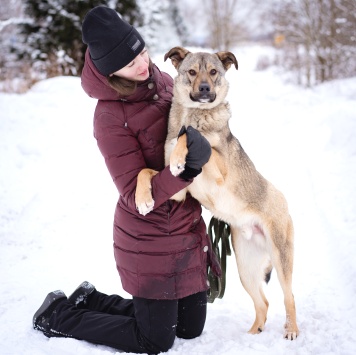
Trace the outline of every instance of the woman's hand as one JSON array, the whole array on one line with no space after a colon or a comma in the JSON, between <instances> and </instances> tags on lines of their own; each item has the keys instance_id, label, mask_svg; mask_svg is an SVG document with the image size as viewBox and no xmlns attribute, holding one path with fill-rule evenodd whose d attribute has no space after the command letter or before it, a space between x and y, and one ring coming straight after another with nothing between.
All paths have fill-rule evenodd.
<instances>
[{"instance_id":1,"label":"woman's hand","mask_svg":"<svg viewBox=\"0 0 356 355\"><path fill-rule=\"evenodd\" d=\"M186 157L185 164L185 169L179 176L184 179L190 179L195 177L200 174L204 165L208 162L211 155L211 148L210 144L206 138L197 130L190 126L186 127L183 125L178 135L178 138L185 133L187 136L187 143L188 153Z\"/></svg>"}]
</instances>

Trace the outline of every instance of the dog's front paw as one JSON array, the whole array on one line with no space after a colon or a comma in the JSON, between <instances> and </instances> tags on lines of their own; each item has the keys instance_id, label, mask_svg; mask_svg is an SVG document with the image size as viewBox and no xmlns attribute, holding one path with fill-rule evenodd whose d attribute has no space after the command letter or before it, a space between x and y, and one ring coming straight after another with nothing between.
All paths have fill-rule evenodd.
<instances>
[{"instance_id":1,"label":"dog's front paw","mask_svg":"<svg viewBox=\"0 0 356 355\"><path fill-rule=\"evenodd\" d=\"M181 174L184 171L185 167L185 162L181 163L173 163L171 162L170 166L170 170L173 176L177 176Z\"/></svg>"},{"instance_id":2,"label":"dog's front paw","mask_svg":"<svg viewBox=\"0 0 356 355\"><path fill-rule=\"evenodd\" d=\"M153 210L154 205L154 201L153 199L150 201L148 201L140 203L136 203L136 207L139 213L144 216Z\"/></svg>"},{"instance_id":3,"label":"dog's front paw","mask_svg":"<svg viewBox=\"0 0 356 355\"><path fill-rule=\"evenodd\" d=\"M183 172L185 168L185 155L181 154L175 150L172 154L170 158L170 170L172 174L172 175L177 176Z\"/></svg>"},{"instance_id":4,"label":"dog's front paw","mask_svg":"<svg viewBox=\"0 0 356 355\"><path fill-rule=\"evenodd\" d=\"M154 201L150 192L151 191L147 191L144 193L136 194L135 200L136 208L140 214L145 216L147 214L153 210L154 205L155 201Z\"/></svg>"},{"instance_id":5,"label":"dog's front paw","mask_svg":"<svg viewBox=\"0 0 356 355\"><path fill-rule=\"evenodd\" d=\"M182 173L185 169L186 159L186 157L188 153L187 142L187 138L186 134L180 135L175 146L170 156L170 170L172 174L172 175L177 176Z\"/></svg>"}]
</instances>

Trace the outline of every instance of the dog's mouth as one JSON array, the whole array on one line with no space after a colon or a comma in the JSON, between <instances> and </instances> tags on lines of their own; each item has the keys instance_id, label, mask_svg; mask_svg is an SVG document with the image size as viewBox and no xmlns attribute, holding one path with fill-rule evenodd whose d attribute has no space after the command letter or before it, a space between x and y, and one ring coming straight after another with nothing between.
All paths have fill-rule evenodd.
<instances>
[{"instance_id":1,"label":"dog's mouth","mask_svg":"<svg viewBox=\"0 0 356 355\"><path fill-rule=\"evenodd\" d=\"M216 94L214 93L208 92L210 93L203 93L197 92L199 93L191 93L190 95L190 99L195 102L206 103L210 103L214 101L216 97Z\"/></svg>"}]
</instances>

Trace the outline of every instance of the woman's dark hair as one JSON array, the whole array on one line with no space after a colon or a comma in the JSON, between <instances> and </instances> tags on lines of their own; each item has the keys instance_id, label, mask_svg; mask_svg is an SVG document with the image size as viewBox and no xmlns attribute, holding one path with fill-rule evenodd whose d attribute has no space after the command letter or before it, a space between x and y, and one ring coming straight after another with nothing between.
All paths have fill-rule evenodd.
<instances>
[{"instance_id":1,"label":"woman's dark hair","mask_svg":"<svg viewBox=\"0 0 356 355\"><path fill-rule=\"evenodd\" d=\"M107 76L108 84L109 82L110 87L117 91L120 96L128 96L132 94L136 91L137 86L137 82L113 75L111 76ZM149 69L150 73L153 66L151 59L149 59Z\"/></svg>"}]
</instances>

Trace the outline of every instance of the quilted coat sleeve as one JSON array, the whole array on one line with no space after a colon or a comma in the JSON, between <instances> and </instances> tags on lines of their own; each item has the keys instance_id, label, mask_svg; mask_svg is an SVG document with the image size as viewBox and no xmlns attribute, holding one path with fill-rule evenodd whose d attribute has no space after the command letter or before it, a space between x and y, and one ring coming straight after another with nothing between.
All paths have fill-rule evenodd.
<instances>
[{"instance_id":1,"label":"quilted coat sleeve","mask_svg":"<svg viewBox=\"0 0 356 355\"><path fill-rule=\"evenodd\" d=\"M139 144L136 137L130 129L114 115L104 112L94 119L94 133L99 148L104 158L108 169L122 199L126 206L133 210L136 210L135 201L135 192L138 172L147 167ZM178 177L174 177L167 166L154 177L152 183L152 192L155 202L154 208L158 207L176 193L189 185L192 181L186 181Z\"/></svg>"}]
</instances>

